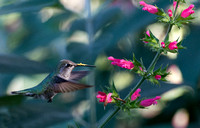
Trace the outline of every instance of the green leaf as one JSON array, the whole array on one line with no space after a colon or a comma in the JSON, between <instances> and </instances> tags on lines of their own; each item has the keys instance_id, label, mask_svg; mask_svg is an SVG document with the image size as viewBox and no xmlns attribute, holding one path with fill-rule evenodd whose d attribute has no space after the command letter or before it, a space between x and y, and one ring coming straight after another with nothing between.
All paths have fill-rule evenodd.
<instances>
[{"instance_id":1,"label":"green leaf","mask_svg":"<svg viewBox=\"0 0 200 128\"><path fill-rule=\"evenodd\" d=\"M148 71L148 73L153 74L153 71L155 67L155 62L154 65L152 65Z\"/></svg>"},{"instance_id":2,"label":"green leaf","mask_svg":"<svg viewBox=\"0 0 200 128\"><path fill-rule=\"evenodd\" d=\"M93 32L95 33L99 30L104 28L106 26L112 23L113 22L115 22L120 16L121 12L119 8L111 8L113 7L106 9L100 11L92 17L92 24ZM69 32L71 36L75 31L86 31L86 25L87 19L83 18L75 20L74 20L70 26L70 29Z\"/></svg>"},{"instance_id":3,"label":"green leaf","mask_svg":"<svg viewBox=\"0 0 200 128\"><path fill-rule=\"evenodd\" d=\"M81 42L69 42L69 45L67 45L67 49L66 47L68 53L67 53L69 58L72 59L74 60L72 61L83 62L86 58L88 59L92 57L90 55L89 57L89 52L93 49L89 49L91 48L86 44ZM93 52L92 56L96 56L96 55L95 53L99 50L97 50Z\"/></svg>"},{"instance_id":4,"label":"green leaf","mask_svg":"<svg viewBox=\"0 0 200 128\"><path fill-rule=\"evenodd\" d=\"M40 128L44 127L48 127L59 123L65 121L69 120L73 117L68 113L70 113L69 109L66 109L66 107L62 107L58 105L53 104L41 103L33 102L29 102L31 103L24 103L24 104L7 107L4 107L4 109L0 108L0 122L1 126L3 126L7 128L19 127L24 128L28 128L40 127Z\"/></svg>"},{"instance_id":5,"label":"green leaf","mask_svg":"<svg viewBox=\"0 0 200 128\"><path fill-rule=\"evenodd\" d=\"M112 93L118 94L118 92L115 86L115 85L113 80L111 87L112 91L114 92Z\"/></svg>"},{"instance_id":6,"label":"green leaf","mask_svg":"<svg viewBox=\"0 0 200 128\"><path fill-rule=\"evenodd\" d=\"M0 99L0 106L8 106L17 105L22 103L25 97L21 95L13 95L11 96L1 96Z\"/></svg>"},{"instance_id":7,"label":"green leaf","mask_svg":"<svg viewBox=\"0 0 200 128\"><path fill-rule=\"evenodd\" d=\"M43 64L39 62L34 61L27 59L27 58L14 55L2 55L1 53L0 58L0 72L3 73L26 73L24 74L29 73L46 73L51 71L51 69L44 64Z\"/></svg>"},{"instance_id":8,"label":"green leaf","mask_svg":"<svg viewBox=\"0 0 200 128\"><path fill-rule=\"evenodd\" d=\"M17 12L23 12L34 11L38 11L45 7L51 6L56 4L57 2L57 0L26 0L28 1L23 1L17 2L14 4L7 5L0 8L0 15L5 14Z\"/></svg>"}]
</instances>

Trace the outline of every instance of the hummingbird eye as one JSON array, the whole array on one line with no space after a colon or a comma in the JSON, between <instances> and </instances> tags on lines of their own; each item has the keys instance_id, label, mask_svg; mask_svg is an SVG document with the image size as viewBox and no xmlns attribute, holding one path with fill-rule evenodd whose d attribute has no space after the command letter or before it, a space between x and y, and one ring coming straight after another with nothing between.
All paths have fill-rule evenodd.
<instances>
[{"instance_id":1,"label":"hummingbird eye","mask_svg":"<svg viewBox=\"0 0 200 128\"><path fill-rule=\"evenodd\" d=\"M65 64L65 67L70 67L72 65L68 64Z\"/></svg>"}]
</instances>

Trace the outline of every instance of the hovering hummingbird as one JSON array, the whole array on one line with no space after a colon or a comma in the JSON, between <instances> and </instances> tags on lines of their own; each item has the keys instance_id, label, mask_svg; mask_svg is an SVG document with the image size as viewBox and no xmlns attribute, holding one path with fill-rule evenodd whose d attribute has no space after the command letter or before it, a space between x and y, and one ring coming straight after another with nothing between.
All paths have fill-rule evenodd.
<instances>
[{"instance_id":1,"label":"hovering hummingbird","mask_svg":"<svg viewBox=\"0 0 200 128\"><path fill-rule=\"evenodd\" d=\"M84 64L81 63L77 64L69 60L61 60L56 69L56 70L51 73L40 83L36 86L23 90L10 92L13 94L16 94L28 96L36 98L46 99L48 102L52 102L53 97L58 93L70 92L86 88L91 87L93 86L87 85L82 84L75 82L85 76L90 72L86 71L71 71L76 67L80 66L91 67L95 67L94 65L90 65Z\"/></svg>"}]
</instances>

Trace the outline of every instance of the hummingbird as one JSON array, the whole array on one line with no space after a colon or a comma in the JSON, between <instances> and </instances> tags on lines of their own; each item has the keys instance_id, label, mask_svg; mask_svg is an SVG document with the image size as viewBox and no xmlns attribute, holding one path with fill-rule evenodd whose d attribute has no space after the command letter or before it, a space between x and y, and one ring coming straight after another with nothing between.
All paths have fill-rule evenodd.
<instances>
[{"instance_id":1,"label":"hummingbird","mask_svg":"<svg viewBox=\"0 0 200 128\"><path fill-rule=\"evenodd\" d=\"M91 67L95 67L94 65L90 65L79 63L78 64L73 62L69 60L64 60L66 59L62 60L61 60L56 69L45 78L42 82L35 86L34 87L18 91L14 91L10 93L14 94L23 95L47 100L48 103L52 102L53 98L57 93L61 93L70 92L86 88L91 87L92 87L91 85L87 85L76 82L85 76L90 72L88 71L71 71L76 67L80 66Z\"/></svg>"}]
</instances>

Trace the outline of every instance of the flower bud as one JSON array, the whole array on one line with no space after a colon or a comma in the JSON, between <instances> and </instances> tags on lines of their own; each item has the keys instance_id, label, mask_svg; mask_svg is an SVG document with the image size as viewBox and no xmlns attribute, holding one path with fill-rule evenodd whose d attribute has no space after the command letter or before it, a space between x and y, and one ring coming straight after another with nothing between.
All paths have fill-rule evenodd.
<instances>
[{"instance_id":1,"label":"flower bud","mask_svg":"<svg viewBox=\"0 0 200 128\"><path fill-rule=\"evenodd\" d=\"M110 63L113 65L116 65L122 68L130 69L134 68L134 64L130 61L127 61L123 59L115 59L114 57L110 56L109 58L108 56L108 60L114 61Z\"/></svg>"},{"instance_id":2,"label":"flower bud","mask_svg":"<svg viewBox=\"0 0 200 128\"><path fill-rule=\"evenodd\" d=\"M187 9L183 10L182 14L181 12L181 17L184 18L186 18L192 14L196 12L193 10L191 10L195 7L194 6L192 3Z\"/></svg>"},{"instance_id":3,"label":"flower bud","mask_svg":"<svg viewBox=\"0 0 200 128\"><path fill-rule=\"evenodd\" d=\"M148 11L150 13L154 14L158 13L158 8L155 6L147 4L143 1L141 1L138 3L142 6L145 6L142 8L144 11Z\"/></svg>"},{"instance_id":4,"label":"flower bud","mask_svg":"<svg viewBox=\"0 0 200 128\"><path fill-rule=\"evenodd\" d=\"M155 101L161 99L161 97L160 96L156 96L155 98L150 99L146 99L142 101L141 101L140 105L144 107L147 107L152 105L156 105L157 103L157 101Z\"/></svg>"},{"instance_id":5,"label":"flower bud","mask_svg":"<svg viewBox=\"0 0 200 128\"><path fill-rule=\"evenodd\" d=\"M131 99L133 101L139 97L140 96L139 92L142 90L139 88L132 94Z\"/></svg>"},{"instance_id":6,"label":"flower bud","mask_svg":"<svg viewBox=\"0 0 200 128\"><path fill-rule=\"evenodd\" d=\"M146 32L146 33L150 38L150 33L148 29ZM143 41L145 43L149 43L147 41Z\"/></svg>"},{"instance_id":7,"label":"flower bud","mask_svg":"<svg viewBox=\"0 0 200 128\"><path fill-rule=\"evenodd\" d=\"M161 47L165 48L165 43L163 42L161 42Z\"/></svg>"},{"instance_id":8,"label":"flower bud","mask_svg":"<svg viewBox=\"0 0 200 128\"><path fill-rule=\"evenodd\" d=\"M177 44L177 42L175 41L173 42L171 42L168 47L170 50L178 49Z\"/></svg>"},{"instance_id":9,"label":"flower bud","mask_svg":"<svg viewBox=\"0 0 200 128\"><path fill-rule=\"evenodd\" d=\"M170 10L169 8L168 13L169 17L172 17L173 15L171 8Z\"/></svg>"},{"instance_id":10,"label":"flower bud","mask_svg":"<svg viewBox=\"0 0 200 128\"><path fill-rule=\"evenodd\" d=\"M160 80L161 79L161 75L155 75L155 79Z\"/></svg>"}]
</instances>

